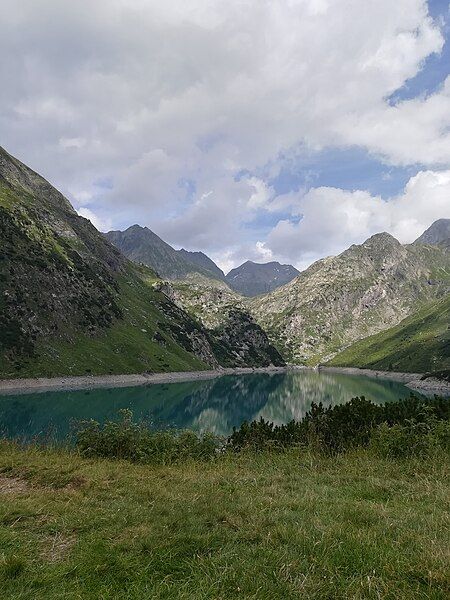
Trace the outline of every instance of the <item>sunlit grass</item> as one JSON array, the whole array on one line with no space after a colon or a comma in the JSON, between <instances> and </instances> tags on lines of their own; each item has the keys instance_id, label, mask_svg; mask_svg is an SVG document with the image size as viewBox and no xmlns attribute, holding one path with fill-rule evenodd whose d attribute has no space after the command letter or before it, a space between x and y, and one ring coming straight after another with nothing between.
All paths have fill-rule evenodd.
<instances>
[{"instance_id":1,"label":"sunlit grass","mask_svg":"<svg viewBox=\"0 0 450 600\"><path fill-rule=\"evenodd\" d=\"M4 598L138 598L209 599L250 598L264 599L309 598L412 598L442 599L448 597L448 507L449 491L448 469L444 460L386 461L361 449L332 459L297 450L281 453L243 453L200 462L190 461L168 467L154 467L121 461L85 459L63 450L21 449L10 443L3 443L0 454L0 549L0 587Z\"/></svg>"}]
</instances>

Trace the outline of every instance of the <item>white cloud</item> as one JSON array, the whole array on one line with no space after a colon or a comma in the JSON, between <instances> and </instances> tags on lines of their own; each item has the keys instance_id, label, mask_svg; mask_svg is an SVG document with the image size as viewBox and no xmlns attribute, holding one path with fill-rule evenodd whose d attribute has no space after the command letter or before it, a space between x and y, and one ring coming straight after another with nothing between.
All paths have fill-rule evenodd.
<instances>
[{"instance_id":1,"label":"white cloud","mask_svg":"<svg viewBox=\"0 0 450 600\"><path fill-rule=\"evenodd\" d=\"M3 0L0 45L0 77L5 84L0 89L0 132L2 145L48 177L87 210L107 215L115 227L141 222L167 237L172 243L225 256L261 256L244 226L259 213L285 211L292 198L279 198L261 177L236 177L241 172L261 172L261 167L299 144L312 151L330 145L346 148L358 144L391 165L420 163L430 170L447 168L450 160L450 80L433 95L390 105L386 98L420 70L429 54L441 51L444 41L440 28L429 18L424 0L296 0L188 0L69 0L63 3L58 0ZM312 191L308 197L318 207L308 213L318 236L337 247L352 235L359 239L384 219L385 203L363 192ZM266 241L267 251L280 252L282 233L293 248L292 258L317 253L312 234L298 251L293 239L303 226L281 221ZM332 204L331 196L345 209L334 217L342 230L335 242L332 233L318 234L322 212ZM94 181L111 178L112 189L99 190ZM259 231L253 239L265 240ZM185 182L193 182L188 192Z\"/></svg>"},{"instance_id":2,"label":"white cloud","mask_svg":"<svg viewBox=\"0 0 450 600\"><path fill-rule=\"evenodd\" d=\"M253 189L252 193L248 200L247 205L248 208L253 210L256 209L266 209L269 207L272 200L274 196L274 192L268 187L264 181L255 177L252 177L247 180Z\"/></svg>"},{"instance_id":3,"label":"white cloud","mask_svg":"<svg viewBox=\"0 0 450 600\"><path fill-rule=\"evenodd\" d=\"M112 225L110 219L106 218L102 218L97 215L90 209L86 207L80 207L77 211L79 215L85 218L90 220L93 225L100 231L105 232L110 230Z\"/></svg>"},{"instance_id":4,"label":"white cloud","mask_svg":"<svg viewBox=\"0 0 450 600\"><path fill-rule=\"evenodd\" d=\"M402 194L392 198L388 201L364 191L350 191L328 187L313 188L303 196L291 195L289 200L293 213L303 217L298 223L283 219L271 231L264 247L279 259L292 261L301 267L306 266L316 259L326 255L339 253L353 243L360 243L377 232L388 231L403 243L411 243L434 221L440 218L450 218L450 170L444 171L421 171L409 180Z\"/></svg>"},{"instance_id":5,"label":"white cloud","mask_svg":"<svg viewBox=\"0 0 450 600\"><path fill-rule=\"evenodd\" d=\"M67 148L81 148L86 145L86 140L83 138L60 138L59 142L60 146L66 149Z\"/></svg>"}]
</instances>

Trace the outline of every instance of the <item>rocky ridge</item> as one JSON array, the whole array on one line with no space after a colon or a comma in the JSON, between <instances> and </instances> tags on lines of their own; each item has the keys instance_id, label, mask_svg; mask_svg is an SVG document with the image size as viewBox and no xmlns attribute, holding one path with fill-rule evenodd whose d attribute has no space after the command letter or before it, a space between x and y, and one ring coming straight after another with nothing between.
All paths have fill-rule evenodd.
<instances>
[{"instance_id":1,"label":"rocky ridge","mask_svg":"<svg viewBox=\"0 0 450 600\"><path fill-rule=\"evenodd\" d=\"M223 282L206 278L198 274L190 276L187 280L176 282L162 282L155 285L165 293L181 308L187 312L207 329L211 337L218 345L216 352L220 357L220 365L225 366L283 366L285 362L282 356L269 340L265 331L257 324L240 296L234 292Z\"/></svg>"},{"instance_id":2,"label":"rocky ridge","mask_svg":"<svg viewBox=\"0 0 450 600\"><path fill-rule=\"evenodd\" d=\"M432 223L432 224L420 237L415 240L414 244L418 244L437 245L441 243L450 239L450 219L439 219Z\"/></svg>"},{"instance_id":3,"label":"rocky ridge","mask_svg":"<svg viewBox=\"0 0 450 600\"><path fill-rule=\"evenodd\" d=\"M450 256L442 248L418 245L403 246L388 233L380 233L373 236L361 245L354 245L338 256L321 259L299 275L295 280L263 297L249 301L249 308L256 320L267 332L287 360L297 363L313 365L331 358L338 352L358 340L393 326L429 301L444 295L449 292Z\"/></svg>"},{"instance_id":4,"label":"rocky ridge","mask_svg":"<svg viewBox=\"0 0 450 600\"><path fill-rule=\"evenodd\" d=\"M223 279L223 273L204 253L190 253L184 250L177 251L148 228L136 224L123 231L111 231L103 235L128 258L134 262L143 264L155 270L160 277L164 279L175 280L182 279L191 274L198 273L211 278Z\"/></svg>"}]
</instances>

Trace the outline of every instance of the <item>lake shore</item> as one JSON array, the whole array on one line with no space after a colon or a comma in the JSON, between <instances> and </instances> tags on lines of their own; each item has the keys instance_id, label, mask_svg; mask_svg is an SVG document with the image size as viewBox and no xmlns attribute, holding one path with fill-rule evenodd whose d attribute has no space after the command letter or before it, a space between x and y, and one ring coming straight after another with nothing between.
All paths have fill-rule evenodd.
<instances>
[{"instance_id":1,"label":"lake shore","mask_svg":"<svg viewBox=\"0 0 450 600\"><path fill-rule=\"evenodd\" d=\"M316 368L292 365L284 367L236 368L224 368L212 370L198 371L112 375L86 376L66 376L47 378L6 379L0 381L0 394L16 394L52 391L103 388L114 388L140 386L157 384L207 380L227 375L234 375L256 373L273 373L300 370L314 370L322 372L339 373L391 380L400 382L411 389L427 394L437 394L450 395L450 383L433 378L421 379L423 373L410 373L363 369L348 367L333 367L321 366Z\"/></svg>"},{"instance_id":2,"label":"lake shore","mask_svg":"<svg viewBox=\"0 0 450 600\"><path fill-rule=\"evenodd\" d=\"M212 370L179 372L152 373L92 376L66 376L47 378L8 379L0 380L0 394L12 394L34 392L102 388L111 388L141 386L156 384L182 382L213 379L225 375L259 373L268 373L285 372L289 367L275 367L248 368L225 368Z\"/></svg>"},{"instance_id":3,"label":"lake shore","mask_svg":"<svg viewBox=\"0 0 450 600\"><path fill-rule=\"evenodd\" d=\"M432 377L422 380L424 373L413 373L386 371L379 370L363 369L351 367L333 367L321 366L317 368L322 372L339 373L354 375L361 375L375 378L386 379L403 383L412 390L427 394L437 394L450 395L450 383L446 381L440 380Z\"/></svg>"}]
</instances>

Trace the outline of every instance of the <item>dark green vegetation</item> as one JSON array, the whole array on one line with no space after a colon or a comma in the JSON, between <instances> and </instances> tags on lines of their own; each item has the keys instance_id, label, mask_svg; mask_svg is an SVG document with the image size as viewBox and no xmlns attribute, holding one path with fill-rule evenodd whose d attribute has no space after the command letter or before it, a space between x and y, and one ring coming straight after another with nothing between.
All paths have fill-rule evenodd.
<instances>
[{"instance_id":1,"label":"dark green vegetation","mask_svg":"<svg viewBox=\"0 0 450 600\"><path fill-rule=\"evenodd\" d=\"M221 446L220 439L209 433L199 435L189 430L181 431L151 431L145 422L133 422L133 414L128 408L120 411L120 421L107 421L103 426L93 420L78 422L75 434L77 447L83 456L124 459L138 462L161 464L169 464L190 458L201 459L212 459Z\"/></svg>"},{"instance_id":2,"label":"dark green vegetation","mask_svg":"<svg viewBox=\"0 0 450 600\"><path fill-rule=\"evenodd\" d=\"M424 307L394 327L360 341L346 349L331 360L329 364L333 366L349 366L406 372L424 372L450 369L450 294L442 299Z\"/></svg>"},{"instance_id":3,"label":"dark green vegetation","mask_svg":"<svg viewBox=\"0 0 450 600\"><path fill-rule=\"evenodd\" d=\"M175 599L197 600L246 598L280 600L304 598L321 600L376 599L445 600L450 590L448 550L449 464L444 442L448 432L448 421L439 420L436 415L391 426L381 424L367 447L359 447L331 456L312 448L290 447L283 451L264 448L216 454L211 451L213 444L189 434L153 434L144 439L142 432L126 418L121 424L100 428L94 424L81 430L79 452L21 447L7 441L0 444L0 586L4 597L14 599ZM95 458L99 455L125 456L139 462ZM417 427L428 444L417 445Z\"/></svg>"},{"instance_id":4,"label":"dark green vegetation","mask_svg":"<svg viewBox=\"0 0 450 600\"><path fill-rule=\"evenodd\" d=\"M450 400L441 398L425 399L412 397L382 405L377 405L363 397L357 397L345 404L324 408L322 404L314 404L301 421L294 421L281 425L276 425L262 419L248 423L243 423L240 428L234 430L228 441L228 447L238 451L246 448L261 449L269 447L280 449L298 445L305 447L309 446L328 454L334 454L361 446L366 447L374 438L380 442L382 437L388 449L388 437L392 431L395 438L403 432L404 444L395 450L397 454L401 451L406 455L411 454L427 453L439 448L450 452ZM379 427L381 423L385 425L381 438Z\"/></svg>"},{"instance_id":5,"label":"dark green vegetation","mask_svg":"<svg viewBox=\"0 0 450 600\"><path fill-rule=\"evenodd\" d=\"M226 281L231 288L237 292L245 296L256 296L270 292L280 287L289 282L299 275L299 271L291 265L283 265L277 262L272 262L261 264L247 261L229 272L226 277Z\"/></svg>"},{"instance_id":6,"label":"dark green vegetation","mask_svg":"<svg viewBox=\"0 0 450 600\"><path fill-rule=\"evenodd\" d=\"M224 275L214 262L202 253L191 253L184 250L177 251L148 228L134 225L123 231L111 231L105 234L106 238L131 260L137 263L142 263L156 271L161 278L176 279L182 279L193 273L198 273L211 278L223 279Z\"/></svg>"},{"instance_id":7,"label":"dark green vegetation","mask_svg":"<svg viewBox=\"0 0 450 600\"><path fill-rule=\"evenodd\" d=\"M428 455L440 450L450 453L450 399L438 398L428 399L412 397L383 405L377 405L363 397L357 397L344 404L325 408L314 403L303 419L278 426L261 418L250 423L245 422L225 440L210 434L200 435L190 431L151 431L146 422L133 422L133 414L129 409L121 410L119 421L107 421L103 426L93 420L83 421L77 424L75 431L76 445L83 455L124 459L140 462L168 464L188 458L212 459L217 452L252 450L261 451L265 449L282 450L292 447L308 448L331 455L366 446L375 441L376 450L382 448L388 457L390 448L394 449L395 457ZM403 443L398 443L399 436Z\"/></svg>"},{"instance_id":8,"label":"dark green vegetation","mask_svg":"<svg viewBox=\"0 0 450 600\"><path fill-rule=\"evenodd\" d=\"M0 237L2 245L0 260L0 377L11 377L117 373L197 370L218 366L223 356L229 356L229 348L221 345L221 341L176 305L163 293L154 287L158 276L148 268L132 264L98 232L89 221L77 215L67 200L44 179L0 148ZM265 339L268 355L279 356ZM261 364L268 364L266 355Z\"/></svg>"}]
</instances>

